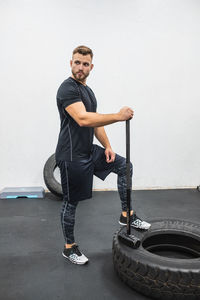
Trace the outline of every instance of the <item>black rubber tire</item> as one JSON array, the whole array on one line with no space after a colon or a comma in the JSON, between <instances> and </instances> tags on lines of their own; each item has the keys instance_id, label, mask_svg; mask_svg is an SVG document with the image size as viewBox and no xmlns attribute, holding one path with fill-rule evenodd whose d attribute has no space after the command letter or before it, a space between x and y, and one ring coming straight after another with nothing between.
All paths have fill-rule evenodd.
<instances>
[{"instance_id":1,"label":"black rubber tire","mask_svg":"<svg viewBox=\"0 0 200 300\"><path fill-rule=\"evenodd\" d=\"M55 154L54 154L49 157L44 166L43 173L44 181L46 185L49 190L50 191L57 196L61 198L62 198L63 195L62 188L61 184L56 180L54 175L54 171L57 167L57 166L55 158Z\"/></svg>"},{"instance_id":2,"label":"black rubber tire","mask_svg":"<svg viewBox=\"0 0 200 300\"><path fill-rule=\"evenodd\" d=\"M195 299L200 299L200 224L196 224L181 220L156 220L151 222L152 225L149 231L139 231L133 228L131 233L142 240L138 249L133 249L121 243L118 238L119 229L114 235L113 240L113 259L114 269L122 280L133 289L145 295L154 299L182 299L186 300ZM147 250L155 246L154 251L170 250L166 244L172 243L170 247L175 247L179 244L182 250L184 245L187 249L193 249L193 253L196 258L178 258L162 256L151 252ZM125 226L120 229L126 231Z\"/></svg>"},{"instance_id":3,"label":"black rubber tire","mask_svg":"<svg viewBox=\"0 0 200 300\"><path fill-rule=\"evenodd\" d=\"M198 187L197 185L197 189L200 193L200 184Z\"/></svg>"}]
</instances>

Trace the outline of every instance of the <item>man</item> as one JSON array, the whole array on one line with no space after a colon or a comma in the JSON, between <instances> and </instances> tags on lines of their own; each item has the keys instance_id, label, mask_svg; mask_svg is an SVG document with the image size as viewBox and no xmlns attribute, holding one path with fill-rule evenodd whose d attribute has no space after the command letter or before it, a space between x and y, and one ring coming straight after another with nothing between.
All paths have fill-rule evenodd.
<instances>
[{"instance_id":1,"label":"man","mask_svg":"<svg viewBox=\"0 0 200 300\"><path fill-rule=\"evenodd\" d=\"M126 163L125 158L115 154L111 147L109 140L104 129L105 125L127 120L133 118L134 112L130 107L123 107L118 113L108 114L100 114L96 112L97 103L94 93L86 84L86 80L93 67L92 61L93 57L93 53L91 49L85 46L79 46L73 52L72 60L70 62L72 75L62 83L57 92L57 104L60 116L61 124L56 153L56 161L60 170L63 195L63 203L61 213L61 221L65 243L64 249L62 255L73 263L78 264L84 264L88 262L88 258L80 252L74 238L75 213L78 202L92 197L92 192L93 174L103 180L107 177L110 172L115 172L118 176L118 189L121 201L122 211L119 222L122 225L126 225L127 221L126 214L127 209L126 202ZM131 209L131 226L145 230L149 229L151 225L137 217L136 213ZM94 134L104 148L93 144L93 138ZM132 175L132 164L131 166L131 177Z\"/></svg>"}]
</instances>

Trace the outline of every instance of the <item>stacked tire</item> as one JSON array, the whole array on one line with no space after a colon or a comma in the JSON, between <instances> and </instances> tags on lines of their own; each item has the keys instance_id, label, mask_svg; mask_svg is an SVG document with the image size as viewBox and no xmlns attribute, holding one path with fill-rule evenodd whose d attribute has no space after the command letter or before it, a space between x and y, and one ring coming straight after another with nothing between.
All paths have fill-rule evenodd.
<instances>
[{"instance_id":1,"label":"stacked tire","mask_svg":"<svg viewBox=\"0 0 200 300\"><path fill-rule=\"evenodd\" d=\"M58 197L62 198L63 193L62 190L61 183L57 181L54 175L54 172L57 167L56 161L55 158L55 154L52 154L48 159L45 164L44 167L43 171L43 175L44 181L46 185L50 192L51 192Z\"/></svg>"}]
</instances>

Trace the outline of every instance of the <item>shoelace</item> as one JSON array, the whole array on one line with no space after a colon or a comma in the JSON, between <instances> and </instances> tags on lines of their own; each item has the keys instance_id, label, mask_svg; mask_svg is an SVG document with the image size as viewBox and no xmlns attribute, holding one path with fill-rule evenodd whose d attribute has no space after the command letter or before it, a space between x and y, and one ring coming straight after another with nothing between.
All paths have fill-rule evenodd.
<instances>
[{"instance_id":1,"label":"shoelace","mask_svg":"<svg viewBox=\"0 0 200 300\"><path fill-rule=\"evenodd\" d=\"M139 219L135 219L137 220L133 220L133 223L140 226L142 223L143 222Z\"/></svg>"},{"instance_id":2,"label":"shoelace","mask_svg":"<svg viewBox=\"0 0 200 300\"><path fill-rule=\"evenodd\" d=\"M70 255L70 258L74 260L75 261L80 260L80 257L76 254L74 253Z\"/></svg>"},{"instance_id":3,"label":"shoelace","mask_svg":"<svg viewBox=\"0 0 200 300\"><path fill-rule=\"evenodd\" d=\"M78 245L75 245L71 248L73 248L73 252L79 256L81 256L82 255L78 247Z\"/></svg>"}]
</instances>

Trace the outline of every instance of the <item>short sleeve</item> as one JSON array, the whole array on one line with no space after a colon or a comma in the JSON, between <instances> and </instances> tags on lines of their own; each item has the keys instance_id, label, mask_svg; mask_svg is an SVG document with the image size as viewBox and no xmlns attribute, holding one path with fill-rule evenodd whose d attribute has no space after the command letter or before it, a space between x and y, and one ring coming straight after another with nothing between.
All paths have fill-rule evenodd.
<instances>
[{"instance_id":1,"label":"short sleeve","mask_svg":"<svg viewBox=\"0 0 200 300\"><path fill-rule=\"evenodd\" d=\"M79 89L76 83L72 82L63 82L63 83L58 90L57 95L57 100L59 101L61 105L64 109L71 104L82 101L80 95Z\"/></svg>"}]
</instances>

